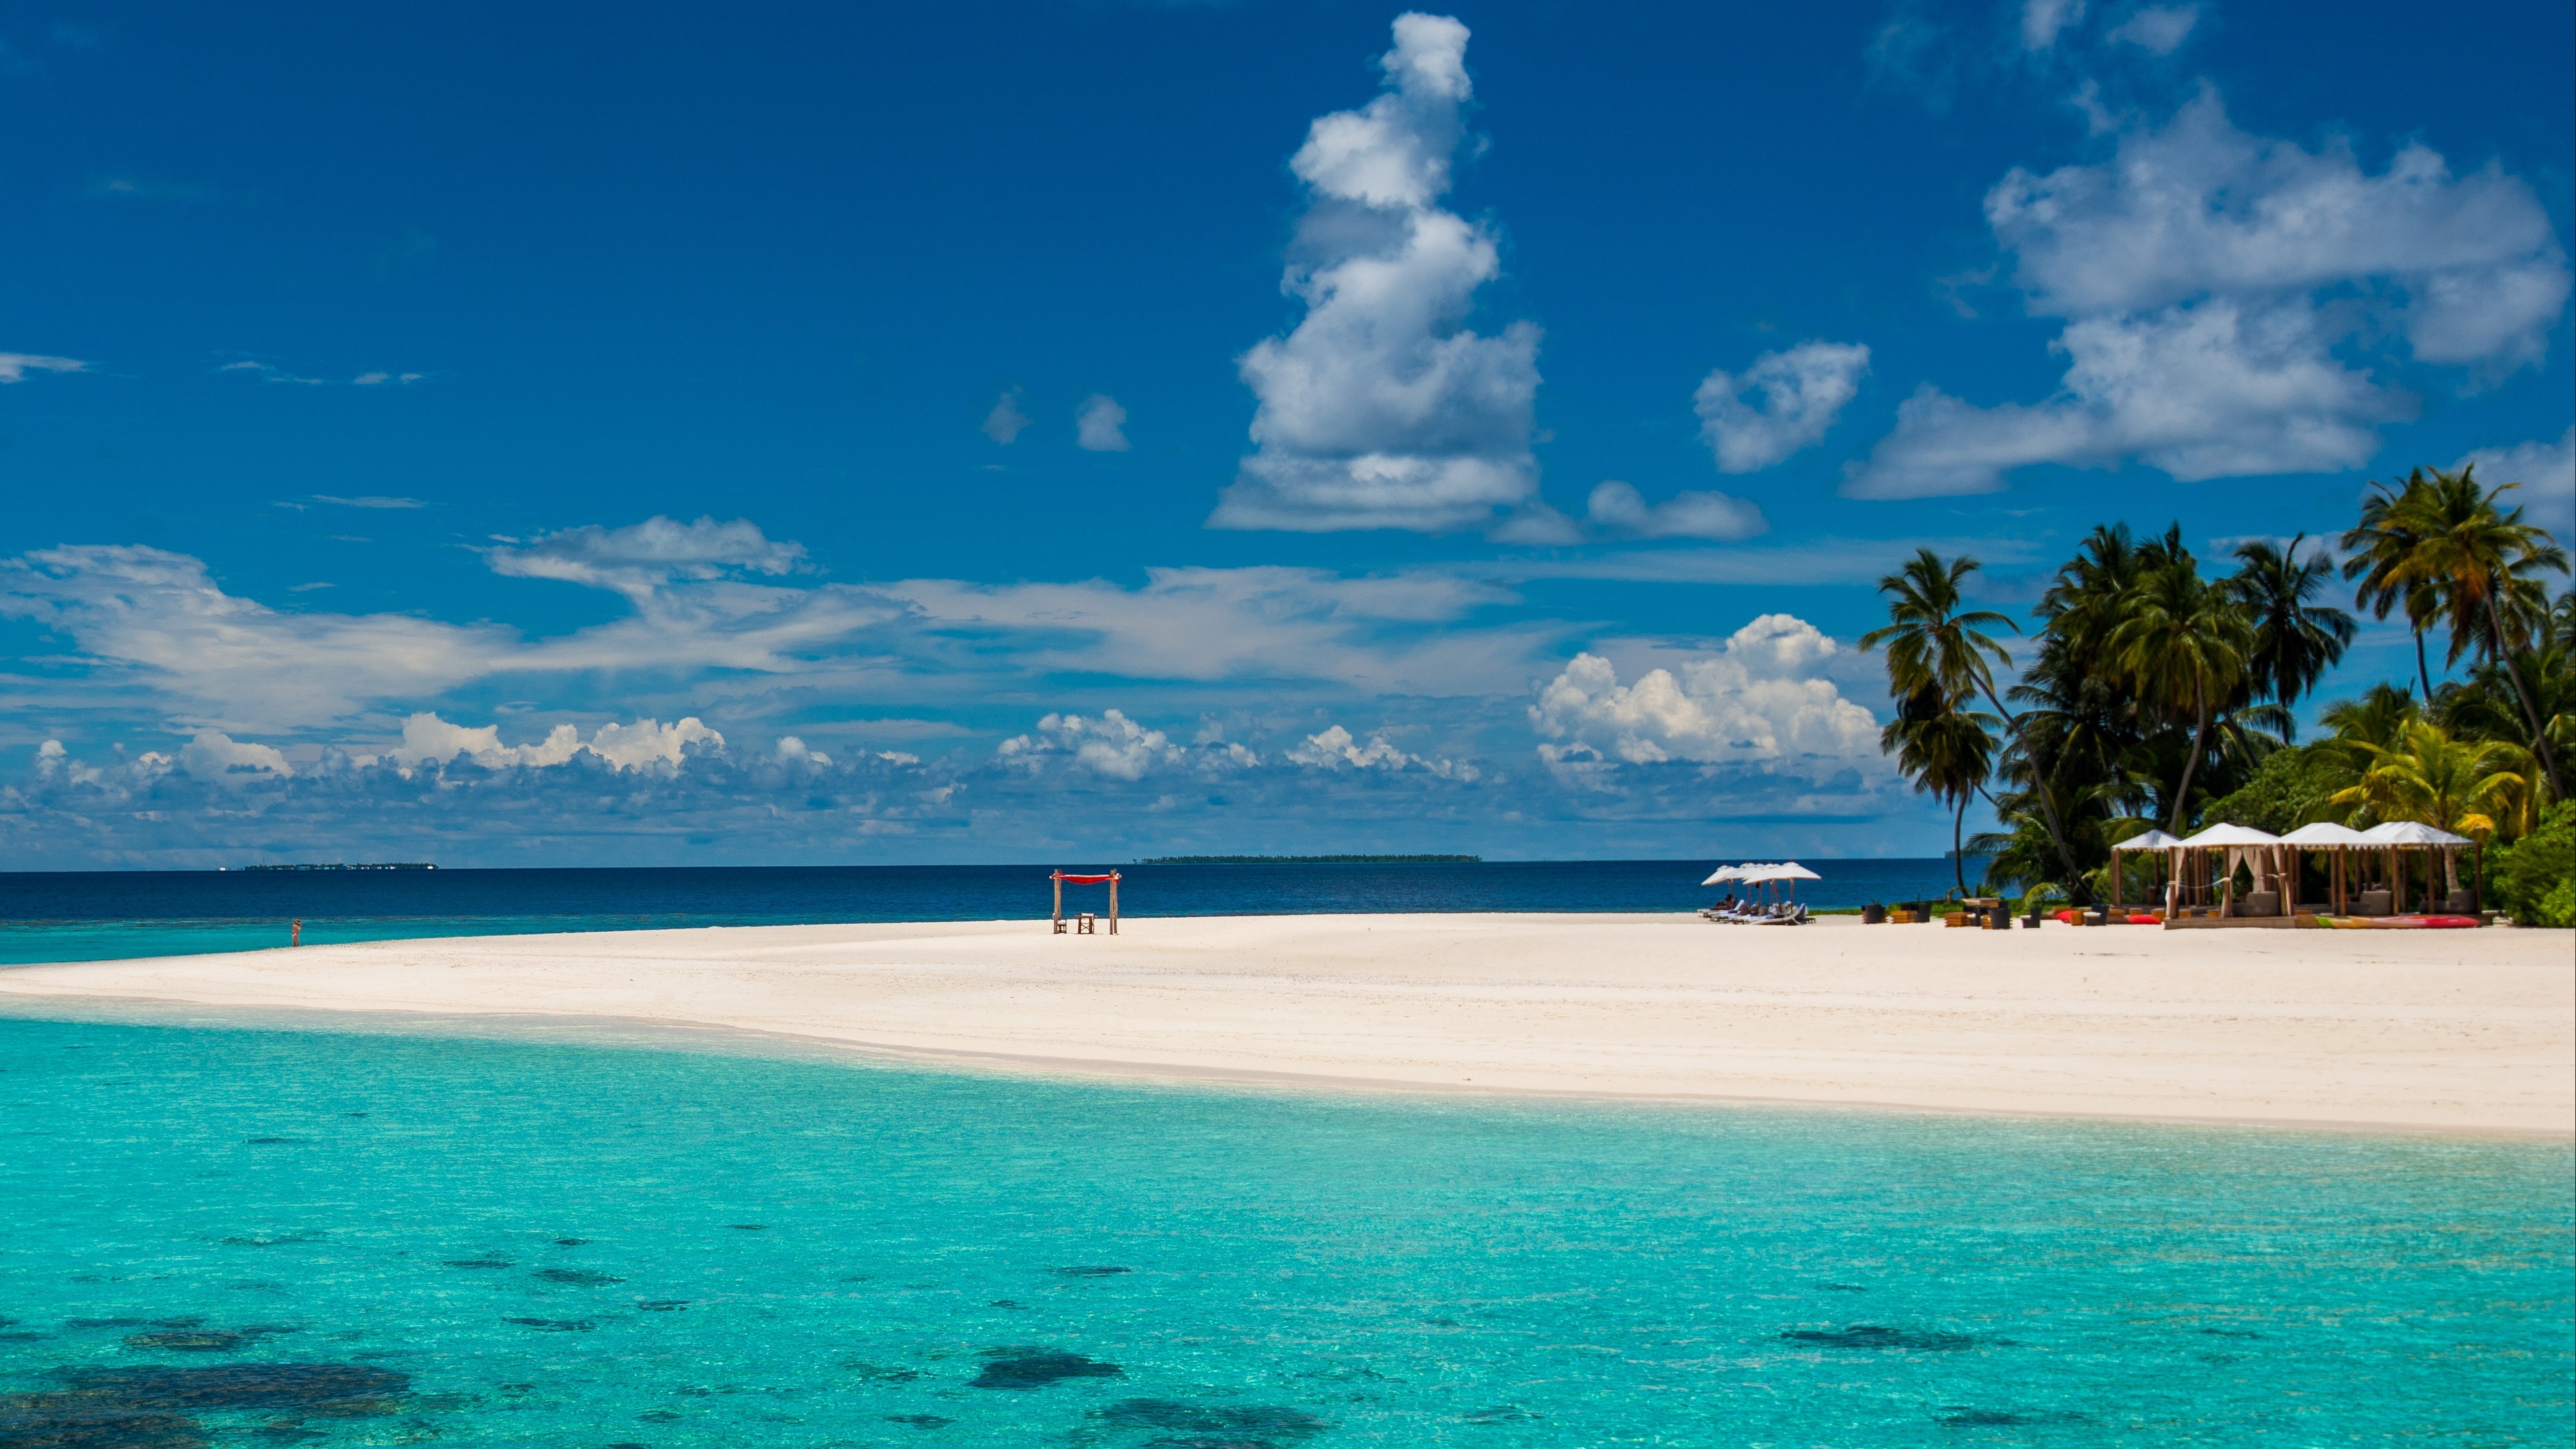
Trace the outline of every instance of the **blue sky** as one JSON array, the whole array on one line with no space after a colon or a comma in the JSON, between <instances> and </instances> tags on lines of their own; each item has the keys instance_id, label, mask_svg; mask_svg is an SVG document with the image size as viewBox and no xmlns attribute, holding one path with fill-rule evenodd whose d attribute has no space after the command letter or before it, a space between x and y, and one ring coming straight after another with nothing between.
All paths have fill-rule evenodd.
<instances>
[{"instance_id":1,"label":"blue sky","mask_svg":"<svg viewBox=\"0 0 2576 1449\"><path fill-rule=\"evenodd\" d=\"M18 7L0 24L1 198L14 217L0 252L0 868L407 856L464 864L1108 859L1177 851L1459 850L1499 857L1936 853L1948 828L1877 756L1884 684L1850 641L1880 617L1871 581L1918 542L1983 557L1987 600L2015 612L2094 522L2179 523L2197 545L2340 530L2367 479L2472 456L2525 481L2535 517L2570 525L2571 16L2565 5L1915 4L1767 8L1090 4L694 9ZM2395 672L2401 637L2367 631L2345 681Z\"/></svg>"}]
</instances>

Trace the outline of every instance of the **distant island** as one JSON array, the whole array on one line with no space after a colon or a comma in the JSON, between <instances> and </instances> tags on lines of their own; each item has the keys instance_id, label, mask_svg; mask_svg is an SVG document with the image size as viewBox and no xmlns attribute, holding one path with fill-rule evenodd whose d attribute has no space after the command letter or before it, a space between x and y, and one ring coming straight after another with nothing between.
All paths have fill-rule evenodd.
<instances>
[{"instance_id":1,"label":"distant island","mask_svg":"<svg viewBox=\"0 0 2576 1449\"><path fill-rule=\"evenodd\" d=\"M1133 863L1141 865L1318 864L1419 864L1482 863L1478 855L1430 854L1400 855L1331 854L1327 855L1202 855L1142 858Z\"/></svg>"},{"instance_id":2,"label":"distant island","mask_svg":"<svg viewBox=\"0 0 2576 1449\"><path fill-rule=\"evenodd\" d=\"M312 863L308 864L275 864L253 865L237 868L243 871L373 871L434 870L438 867L433 863Z\"/></svg>"}]
</instances>

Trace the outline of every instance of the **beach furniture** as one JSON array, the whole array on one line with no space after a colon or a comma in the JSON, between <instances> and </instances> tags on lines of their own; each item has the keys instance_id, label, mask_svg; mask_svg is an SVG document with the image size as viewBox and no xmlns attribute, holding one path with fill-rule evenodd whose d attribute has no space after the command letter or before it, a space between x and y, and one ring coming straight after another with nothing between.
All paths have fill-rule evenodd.
<instances>
[{"instance_id":1,"label":"beach furniture","mask_svg":"<svg viewBox=\"0 0 2576 1449\"><path fill-rule=\"evenodd\" d=\"M1104 874L1068 874L1059 869L1051 873L1054 891L1052 930L1054 934L1067 934L1068 922L1063 911L1063 889L1066 884L1106 884L1108 888L1108 934L1118 934L1119 912L1118 886L1122 876L1116 869ZM1095 934L1096 917L1090 913L1083 913L1073 922L1075 934Z\"/></svg>"},{"instance_id":2,"label":"beach furniture","mask_svg":"<svg viewBox=\"0 0 2576 1449\"><path fill-rule=\"evenodd\" d=\"M1732 912L1705 908L1701 914L1707 919L1765 924L1804 924L1809 915L1794 901L1795 881L1822 879L1818 874L1792 861L1719 866L1702 882L1703 886L1739 881L1750 887L1769 885L1772 899L1765 907L1748 898L1745 910ZM1780 893L1783 883L1789 888L1786 899Z\"/></svg>"},{"instance_id":3,"label":"beach furniture","mask_svg":"<svg viewBox=\"0 0 2576 1449\"><path fill-rule=\"evenodd\" d=\"M2282 845L2291 851L2288 879L2293 898L2293 914L2306 908L2294 901L2299 882L2298 856L2308 852L2321 852L2327 855L2325 874L2328 899L2316 913L2343 914L2347 908L2349 853L2356 848L2367 848L2370 840L2364 833L2329 821L2305 825L2280 838Z\"/></svg>"}]
</instances>

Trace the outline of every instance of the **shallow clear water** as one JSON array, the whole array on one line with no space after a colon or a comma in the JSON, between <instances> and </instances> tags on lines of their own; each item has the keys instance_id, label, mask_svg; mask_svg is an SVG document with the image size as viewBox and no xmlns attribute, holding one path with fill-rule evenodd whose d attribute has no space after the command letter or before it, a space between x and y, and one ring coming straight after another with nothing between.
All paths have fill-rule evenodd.
<instances>
[{"instance_id":1,"label":"shallow clear water","mask_svg":"<svg viewBox=\"0 0 2576 1449\"><path fill-rule=\"evenodd\" d=\"M302 919L304 944L499 934L818 923L1042 918L1052 905L1047 865L386 871L0 872L0 965L264 949L288 945L288 921ZM1132 916L1491 911L1678 911L1698 909L1720 893L1700 887L1710 862L1590 861L1451 864L1123 866L1122 910ZM1822 908L1943 895L1959 872L1947 859L1810 861L1823 879L1803 883L1799 898ZM1067 910L1106 911L1104 888L1067 889ZM1100 863L1067 862L1068 869L1109 869Z\"/></svg>"},{"instance_id":2,"label":"shallow clear water","mask_svg":"<svg viewBox=\"0 0 2576 1449\"><path fill-rule=\"evenodd\" d=\"M589 1445L1343 1446L2567 1443L2576 1290L2568 1145L1766 1110L1335 1095L978 1077L837 1061L523 1041L0 1019L0 1383L0 1442ZM93 1437L37 1439L75 1421Z\"/></svg>"}]
</instances>

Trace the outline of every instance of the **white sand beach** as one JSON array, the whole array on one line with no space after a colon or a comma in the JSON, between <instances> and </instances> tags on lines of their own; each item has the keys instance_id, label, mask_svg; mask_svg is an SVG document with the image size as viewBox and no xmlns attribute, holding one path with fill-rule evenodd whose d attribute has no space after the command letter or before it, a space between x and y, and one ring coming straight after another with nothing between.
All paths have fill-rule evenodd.
<instances>
[{"instance_id":1,"label":"white sand beach","mask_svg":"<svg viewBox=\"0 0 2576 1449\"><path fill-rule=\"evenodd\" d=\"M2576 1131L2576 955L2567 932L2160 931L2149 927L1986 932L1828 920L1798 929L1720 926L1668 915L1357 915L1127 920L1119 936L1053 936L1042 921L816 926L441 939L0 970L0 996L168 1001L209 1006L627 1020L733 1028L968 1064L1154 1076L1231 1076L1453 1090L1791 1101L1966 1111L2566 1134Z\"/></svg>"}]
</instances>

